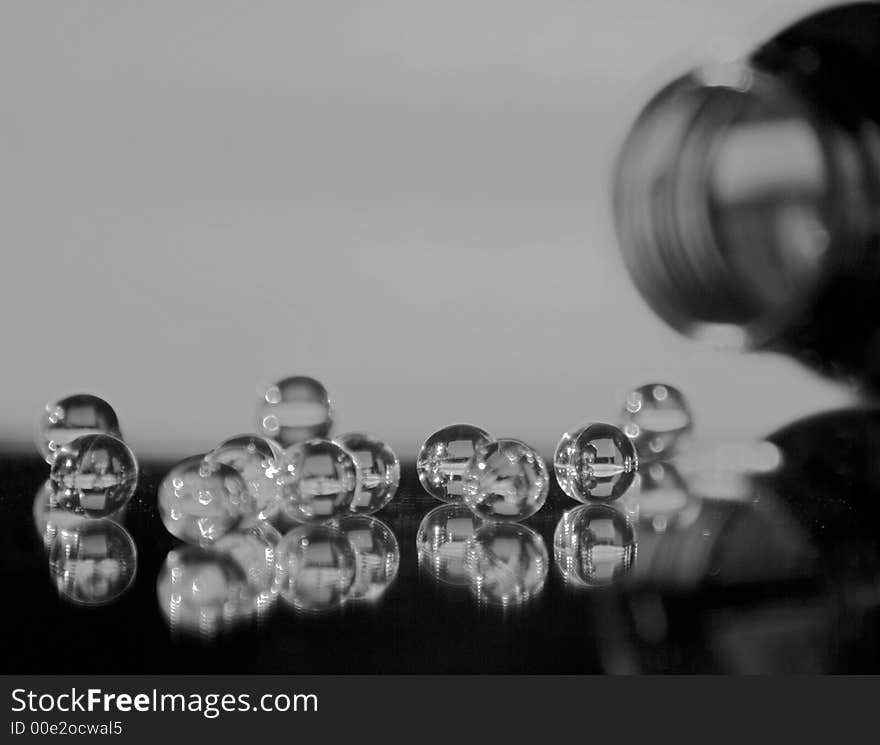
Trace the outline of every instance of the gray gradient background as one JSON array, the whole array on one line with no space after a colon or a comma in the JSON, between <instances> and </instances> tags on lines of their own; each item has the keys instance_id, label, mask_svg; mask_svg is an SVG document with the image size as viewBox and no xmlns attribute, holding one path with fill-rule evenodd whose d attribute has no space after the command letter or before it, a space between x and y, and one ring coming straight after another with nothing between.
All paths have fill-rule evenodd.
<instances>
[{"instance_id":1,"label":"gray gradient background","mask_svg":"<svg viewBox=\"0 0 880 745\"><path fill-rule=\"evenodd\" d=\"M292 373L314 374L334 393L340 429L367 429L385 437L404 456L412 456L429 430L462 419L551 450L562 430L583 420L613 418L628 386L657 378L683 387L705 431L736 436L763 433L799 415L845 402L849 394L774 355L739 356L699 347L666 328L638 298L617 255L608 197L612 162L627 126L653 89L707 53L748 45L821 3L742 0L736 2L408 0L369 2L29 2L0 5L0 324L3 354L0 440L7 448L29 447L35 413L49 397L77 391L101 393L117 408L127 438L139 453L180 456L205 450L223 436L252 428L256 383Z\"/></svg>"}]
</instances>

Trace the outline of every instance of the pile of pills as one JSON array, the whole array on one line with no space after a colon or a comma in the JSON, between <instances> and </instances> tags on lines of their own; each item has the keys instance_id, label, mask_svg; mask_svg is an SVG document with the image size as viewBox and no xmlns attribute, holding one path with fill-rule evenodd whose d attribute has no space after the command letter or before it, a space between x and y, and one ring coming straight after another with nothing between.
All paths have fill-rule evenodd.
<instances>
[{"instance_id":1,"label":"pile of pills","mask_svg":"<svg viewBox=\"0 0 880 745\"><path fill-rule=\"evenodd\" d=\"M518 522L534 516L545 504L549 487L549 471L539 452L519 439L495 438L476 425L459 423L445 427L428 436L421 448L416 463L419 480L427 493L446 504L430 511L421 522L416 539L420 564L438 583L469 587L479 602L505 607L521 604L539 593L548 574L549 556L541 536ZM609 585L631 569L635 561L637 544L634 524L643 502L647 501L643 514L655 527L666 524L667 515L681 506L659 496L676 472L665 460L684 447L693 422L684 396L672 386L654 383L634 389L626 397L618 426L600 422L589 422L562 434L554 453L553 468L559 486L567 496L584 504L564 513L555 530L553 545L554 559L564 580L574 587L593 588ZM625 503L622 509L609 504L629 493L637 485L640 498ZM650 470L643 481L638 472L640 462L647 463ZM658 498L645 500L653 491Z\"/></svg>"},{"instance_id":2,"label":"pile of pills","mask_svg":"<svg viewBox=\"0 0 880 745\"><path fill-rule=\"evenodd\" d=\"M159 601L172 627L208 635L251 618L265 616L278 599L300 613L326 612L350 601L377 600L396 578L400 550L391 529L371 516L394 499L400 480L400 463L394 451L379 438L355 431L330 439L334 412L326 387L311 377L293 376L266 387L256 409L256 432L235 435L222 441L207 454L189 457L172 467L159 486L157 501L162 522L171 534L193 547L170 552L158 584Z\"/></svg>"},{"instance_id":3,"label":"pile of pills","mask_svg":"<svg viewBox=\"0 0 880 745\"><path fill-rule=\"evenodd\" d=\"M400 553L393 531L374 515L394 500L400 481L400 463L394 451L381 439L358 431L331 436L334 412L326 387L312 377L292 376L264 388L256 408L255 431L226 437L208 452L185 458L171 468L158 486L157 507L163 526L181 543L169 552L156 584L160 605L171 627L210 636L246 620L264 618L279 599L297 612L323 612L357 600L376 601L397 576ZM544 507L550 487L550 468L536 449L518 438L496 438L473 424L452 424L433 433L424 441L415 463L419 481L427 493L444 504L425 515L416 538L420 563L440 583L469 586L479 602L504 606L526 602L542 590L551 561L541 536L522 523ZM97 605L114 600L132 584L137 563L134 543L121 524L125 508L137 488L139 467L110 404L95 396L81 394L50 403L41 414L35 443L52 470L33 507L50 555L50 569L61 594L76 602ZM683 395L670 385L650 383L626 395L619 426L593 421L563 433L551 464L562 492L582 505L565 513L556 528L552 551L562 577L574 585L592 587L606 584L628 570L635 558L636 537L626 512L608 505L640 482L639 463L650 464L645 484L671 483L676 473L661 460L681 449L691 428L691 415Z\"/></svg>"},{"instance_id":4,"label":"pile of pills","mask_svg":"<svg viewBox=\"0 0 880 745\"><path fill-rule=\"evenodd\" d=\"M674 387L663 384L652 384L633 390L627 395L620 426L593 421L563 434L555 450L553 468L560 487L566 495L581 502L616 500L628 491L635 480L640 460L651 462L674 453L681 447L691 427L691 416L683 395ZM541 455L532 447L518 439L507 438L495 439L485 430L470 424L453 424L436 431L426 439L420 450L416 465L421 484L430 495L444 502L463 501L480 519L492 521L519 521L534 515L545 503L549 486L549 471Z\"/></svg>"}]
</instances>

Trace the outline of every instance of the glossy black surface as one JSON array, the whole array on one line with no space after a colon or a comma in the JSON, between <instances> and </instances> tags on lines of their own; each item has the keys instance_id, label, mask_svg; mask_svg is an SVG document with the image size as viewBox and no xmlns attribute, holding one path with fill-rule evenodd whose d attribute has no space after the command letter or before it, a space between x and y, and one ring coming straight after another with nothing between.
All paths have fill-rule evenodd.
<instances>
[{"instance_id":1,"label":"glossy black surface","mask_svg":"<svg viewBox=\"0 0 880 745\"><path fill-rule=\"evenodd\" d=\"M783 453L782 467L721 498L700 499L695 485L690 488L701 509L687 526L669 525L663 532L636 521L638 553L632 570L609 588L576 590L565 584L553 558L553 531L563 511L579 506L554 486L545 508L525 523L542 535L553 565L542 592L520 608L478 607L468 589L439 585L419 566L414 536L424 514L439 504L423 493L409 463L396 500L378 515L397 535L401 554L398 578L375 606L345 605L338 613L299 617L280 605L266 623L229 632L210 642L171 635L157 604L155 580L167 553L177 543L164 528L156 511L155 494L167 465L148 462L124 523L137 545L140 560L133 587L113 604L95 608L77 607L59 597L49 577L46 553L32 519L32 502L48 471L39 459L0 458L0 528L2 532L0 650L5 672L136 673L227 673L672 672L876 672L880 667L880 541L878 535L880 472L880 414L854 411L822 415L792 425L772 437Z\"/></svg>"}]
</instances>

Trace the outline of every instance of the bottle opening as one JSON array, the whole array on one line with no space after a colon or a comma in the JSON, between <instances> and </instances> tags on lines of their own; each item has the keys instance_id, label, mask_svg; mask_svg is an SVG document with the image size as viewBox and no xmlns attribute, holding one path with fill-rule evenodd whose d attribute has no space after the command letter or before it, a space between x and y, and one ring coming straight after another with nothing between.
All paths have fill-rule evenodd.
<instances>
[{"instance_id":1,"label":"bottle opening","mask_svg":"<svg viewBox=\"0 0 880 745\"><path fill-rule=\"evenodd\" d=\"M614 197L617 227L623 254L633 279L652 307L671 325L689 335L704 336L707 329L740 329L743 345L762 345L795 324L824 280L829 241L829 168L818 123L808 106L781 82L740 63L702 68L664 88L644 109L627 139L618 162Z\"/></svg>"}]
</instances>

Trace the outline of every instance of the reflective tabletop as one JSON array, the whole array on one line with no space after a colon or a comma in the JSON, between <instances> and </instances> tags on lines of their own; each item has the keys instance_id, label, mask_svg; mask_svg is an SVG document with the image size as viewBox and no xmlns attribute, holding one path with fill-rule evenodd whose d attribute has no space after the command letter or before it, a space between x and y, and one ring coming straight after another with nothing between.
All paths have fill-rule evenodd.
<instances>
[{"instance_id":1,"label":"reflective tabletop","mask_svg":"<svg viewBox=\"0 0 880 745\"><path fill-rule=\"evenodd\" d=\"M143 463L136 495L123 513L107 520L72 523L47 505L47 466L37 458L0 457L0 521L4 550L0 579L5 603L0 619L0 651L8 673L456 673L876 672L880 667L880 542L877 535L880 482L880 411L848 410L825 413L793 423L760 442L693 439L689 449L668 462L643 463L632 486L616 500L582 504L566 496L554 481L544 508L521 523L480 523L464 506L437 502L422 490L412 463L405 463L396 499L372 517L354 517L304 531L289 559L292 573L278 589L275 548L279 536L300 528L285 519L229 538L222 551L184 546L164 529L157 509L156 492L171 463Z\"/></svg>"}]
</instances>

